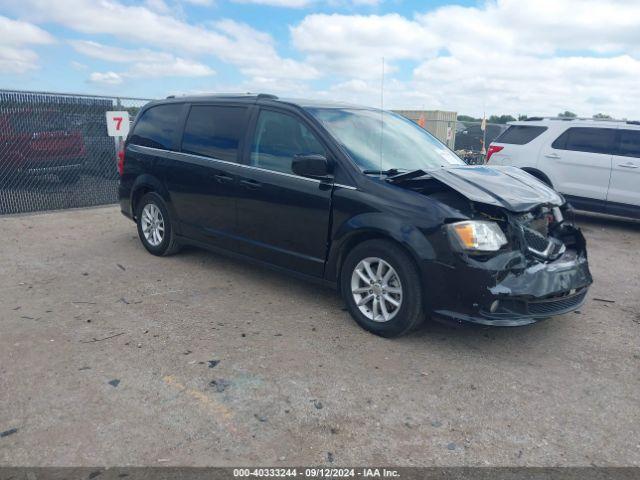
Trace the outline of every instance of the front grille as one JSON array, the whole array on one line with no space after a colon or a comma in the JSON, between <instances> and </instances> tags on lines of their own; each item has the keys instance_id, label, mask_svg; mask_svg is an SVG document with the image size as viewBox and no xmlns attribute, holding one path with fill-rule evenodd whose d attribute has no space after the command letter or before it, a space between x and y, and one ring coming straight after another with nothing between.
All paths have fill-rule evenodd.
<instances>
[{"instance_id":1,"label":"front grille","mask_svg":"<svg viewBox=\"0 0 640 480\"><path fill-rule=\"evenodd\" d=\"M568 296L556 297L530 302L528 304L528 310L530 314L537 315L554 315L560 312L566 311L576 307L583 301L587 291L585 287L581 292Z\"/></svg>"},{"instance_id":2,"label":"front grille","mask_svg":"<svg viewBox=\"0 0 640 480\"><path fill-rule=\"evenodd\" d=\"M548 238L537 232L529 228L524 228L524 236L528 247L539 252L544 252L547 248L549 244Z\"/></svg>"}]
</instances>

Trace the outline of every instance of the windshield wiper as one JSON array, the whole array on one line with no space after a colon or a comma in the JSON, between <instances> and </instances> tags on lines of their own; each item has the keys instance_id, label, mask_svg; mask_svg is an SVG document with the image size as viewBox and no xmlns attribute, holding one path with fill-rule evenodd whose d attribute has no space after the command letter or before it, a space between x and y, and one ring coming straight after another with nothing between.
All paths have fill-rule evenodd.
<instances>
[{"instance_id":1,"label":"windshield wiper","mask_svg":"<svg viewBox=\"0 0 640 480\"><path fill-rule=\"evenodd\" d=\"M396 168L390 168L392 169L384 170L363 170L363 173L369 175L375 174L378 175L394 176L400 174L401 174L401 170L400 170Z\"/></svg>"},{"instance_id":2,"label":"windshield wiper","mask_svg":"<svg viewBox=\"0 0 640 480\"><path fill-rule=\"evenodd\" d=\"M420 169L400 173L389 176L386 180L388 181L395 182L409 180L415 178L421 177L427 174L424 170Z\"/></svg>"}]
</instances>

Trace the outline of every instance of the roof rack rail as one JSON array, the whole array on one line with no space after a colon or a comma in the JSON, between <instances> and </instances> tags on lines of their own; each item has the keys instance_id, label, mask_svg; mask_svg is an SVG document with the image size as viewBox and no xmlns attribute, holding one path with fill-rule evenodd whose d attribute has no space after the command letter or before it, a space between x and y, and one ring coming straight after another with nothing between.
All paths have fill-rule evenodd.
<instances>
[{"instance_id":1,"label":"roof rack rail","mask_svg":"<svg viewBox=\"0 0 640 480\"><path fill-rule=\"evenodd\" d=\"M176 96L174 95L169 95L165 98L168 99L176 98Z\"/></svg>"},{"instance_id":2,"label":"roof rack rail","mask_svg":"<svg viewBox=\"0 0 640 480\"><path fill-rule=\"evenodd\" d=\"M634 120L632 121L626 121L627 124L636 125L640 125L640 121Z\"/></svg>"},{"instance_id":3,"label":"roof rack rail","mask_svg":"<svg viewBox=\"0 0 640 480\"><path fill-rule=\"evenodd\" d=\"M275 95L271 94L260 93L257 95L257 99L269 99L276 100L279 98Z\"/></svg>"},{"instance_id":4,"label":"roof rack rail","mask_svg":"<svg viewBox=\"0 0 640 480\"><path fill-rule=\"evenodd\" d=\"M529 117L524 120L525 121L539 121L544 120L544 117Z\"/></svg>"}]
</instances>

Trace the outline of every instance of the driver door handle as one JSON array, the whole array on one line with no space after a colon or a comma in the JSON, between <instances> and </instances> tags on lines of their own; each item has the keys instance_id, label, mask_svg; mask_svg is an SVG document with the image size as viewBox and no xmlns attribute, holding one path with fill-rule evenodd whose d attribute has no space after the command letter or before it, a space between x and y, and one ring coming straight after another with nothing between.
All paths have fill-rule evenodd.
<instances>
[{"instance_id":1,"label":"driver door handle","mask_svg":"<svg viewBox=\"0 0 640 480\"><path fill-rule=\"evenodd\" d=\"M262 185L261 183L255 180L250 179L248 180L241 180L240 182L245 188L252 189L257 189L261 187Z\"/></svg>"},{"instance_id":2,"label":"driver door handle","mask_svg":"<svg viewBox=\"0 0 640 480\"><path fill-rule=\"evenodd\" d=\"M618 166L626 168L631 168L633 169L640 168L639 166L631 162L626 162L628 163L620 164Z\"/></svg>"},{"instance_id":3,"label":"driver door handle","mask_svg":"<svg viewBox=\"0 0 640 480\"><path fill-rule=\"evenodd\" d=\"M229 183L233 181L233 177L227 175L221 174L215 174L213 176L216 181L220 183Z\"/></svg>"},{"instance_id":4,"label":"driver door handle","mask_svg":"<svg viewBox=\"0 0 640 480\"><path fill-rule=\"evenodd\" d=\"M561 156L555 153L548 153L550 154L545 154L544 156L551 159L559 159L560 157Z\"/></svg>"}]
</instances>

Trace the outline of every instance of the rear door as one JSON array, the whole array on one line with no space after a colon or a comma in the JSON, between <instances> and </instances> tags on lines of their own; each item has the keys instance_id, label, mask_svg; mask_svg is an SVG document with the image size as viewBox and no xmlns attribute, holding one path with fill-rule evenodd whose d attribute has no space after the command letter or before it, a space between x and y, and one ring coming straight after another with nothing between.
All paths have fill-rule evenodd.
<instances>
[{"instance_id":1,"label":"rear door","mask_svg":"<svg viewBox=\"0 0 640 480\"><path fill-rule=\"evenodd\" d=\"M235 243L232 238L236 231L236 204L238 163L241 141L246 132L248 109L245 105L192 104L187 114L179 151L165 167L164 180L170 193L183 235L232 250Z\"/></svg>"},{"instance_id":2,"label":"rear door","mask_svg":"<svg viewBox=\"0 0 640 480\"><path fill-rule=\"evenodd\" d=\"M238 221L243 253L283 267L317 277L322 277L326 257L331 203L332 183L295 175L291 169L293 157L297 154L319 154L327 156L327 151L314 131L314 127L297 115L263 108L259 110L253 135L248 148L247 163L239 180L240 192L238 198Z\"/></svg>"},{"instance_id":3,"label":"rear door","mask_svg":"<svg viewBox=\"0 0 640 480\"><path fill-rule=\"evenodd\" d=\"M620 128L619 133L618 149L616 153L612 158L612 169L610 185L607 197L607 201L623 204L640 207L640 130L635 130Z\"/></svg>"},{"instance_id":4,"label":"rear door","mask_svg":"<svg viewBox=\"0 0 640 480\"><path fill-rule=\"evenodd\" d=\"M555 189L560 192L569 196L604 201L607 195L611 173L612 155L615 149L616 128L571 127L566 130L554 141L542 149L538 166L550 179Z\"/></svg>"}]
</instances>

